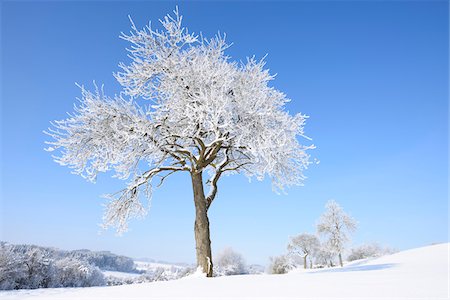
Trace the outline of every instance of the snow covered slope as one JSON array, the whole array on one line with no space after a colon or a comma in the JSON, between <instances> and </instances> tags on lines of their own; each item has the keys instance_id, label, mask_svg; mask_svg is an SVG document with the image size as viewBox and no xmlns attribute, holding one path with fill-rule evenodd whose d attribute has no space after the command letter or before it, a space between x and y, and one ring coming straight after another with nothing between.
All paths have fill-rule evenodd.
<instances>
[{"instance_id":1,"label":"snow covered slope","mask_svg":"<svg viewBox=\"0 0 450 300\"><path fill-rule=\"evenodd\" d=\"M401 252L369 261L349 265L343 268L322 269L306 271L299 271L283 275L247 275L212 278L203 278L193 276L173 281L110 287L80 288L68 289L55 289L6 292L0 293L0 299L129 299L133 298L150 299L240 299L260 298L265 299L300 299L304 298L313 299L321 298L330 299L377 299L381 298L388 299L449 299L449 243L419 248Z\"/></svg>"}]
</instances>

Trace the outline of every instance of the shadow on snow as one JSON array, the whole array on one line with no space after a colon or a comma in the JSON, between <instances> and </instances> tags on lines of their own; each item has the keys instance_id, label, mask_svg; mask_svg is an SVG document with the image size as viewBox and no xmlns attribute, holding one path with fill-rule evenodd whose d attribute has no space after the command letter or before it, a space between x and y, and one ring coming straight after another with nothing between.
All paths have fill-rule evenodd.
<instances>
[{"instance_id":1,"label":"shadow on snow","mask_svg":"<svg viewBox=\"0 0 450 300\"><path fill-rule=\"evenodd\" d=\"M339 272L345 272L364 271L368 271L381 270L391 268L397 265L398 264L394 264L390 263L392 264L382 264L366 265L358 266L360 265L353 266L349 266L341 268L337 268L325 269L309 273L311 274L318 273Z\"/></svg>"}]
</instances>

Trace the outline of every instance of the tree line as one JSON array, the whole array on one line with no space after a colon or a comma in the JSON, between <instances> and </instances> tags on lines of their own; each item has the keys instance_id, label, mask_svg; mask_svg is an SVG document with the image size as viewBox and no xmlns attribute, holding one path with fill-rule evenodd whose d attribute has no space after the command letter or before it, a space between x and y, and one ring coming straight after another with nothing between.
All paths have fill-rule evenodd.
<instances>
[{"instance_id":1,"label":"tree line","mask_svg":"<svg viewBox=\"0 0 450 300\"><path fill-rule=\"evenodd\" d=\"M49 288L60 287L78 287L99 286L107 284L105 278L99 267L93 264L92 262L99 262L98 258L90 261L79 256L77 252L70 252L30 245L14 245L4 242L0 242L0 290L23 289Z\"/></svg>"},{"instance_id":2,"label":"tree line","mask_svg":"<svg viewBox=\"0 0 450 300\"><path fill-rule=\"evenodd\" d=\"M113 271L139 273L135 267L133 259L125 256L117 255L107 251L100 251L80 250L66 251L54 248L36 246L34 245L15 245L4 242L0 242L0 290L19 289L52 288L57 287L79 287L100 286L108 284L108 278L103 275L102 271Z\"/></svg>"}]
</instances>

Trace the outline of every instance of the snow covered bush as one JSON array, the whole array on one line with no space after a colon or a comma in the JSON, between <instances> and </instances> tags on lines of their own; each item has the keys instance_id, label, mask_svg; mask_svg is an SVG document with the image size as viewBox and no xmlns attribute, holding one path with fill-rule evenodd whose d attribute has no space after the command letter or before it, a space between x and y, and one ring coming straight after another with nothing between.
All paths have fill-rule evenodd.
<instances>
[{"instance_id":1,"label":"snow covered bush","mask_svg":"<svg viewBox=\"0 0 450 300\"><path fill-rule=\"evenodd\" d=\"M192 268L186 267L181 269L176 267L168 268L160 267L148 270L143 274L139 276L133 277L118 277L111 275L106 277L107 285L110 286L129 284L142 283L158 281L165 281L179 279L194 273L196 271Z\"/></svg>"},{"instance_id":2,"label":"snow covered bush","mask_svg":"<svg viewBox=\"0 0 450 300\"><path fill-rule=\"evenodd\" d=\"M391 254L395 252L393 249L388 248L384 248L379 245L375 243L370 243L372 244L365 244L358 247L354 248L351 249L347 259L348 261L352 261L362 259L375 257L379 257L387 254Z\"/></svg>"},{"instance_id":3,"label":"snow covered bush","mask_svg":"<svg viewBox=\"0 0 450 300\"><path fill-rule=\"evenodd\" d=\"M248 268L242 255L233 250L232 248L228 247L219 252L216 259L214 268L214 272L216 276L226 275L225 276L231 275L235 275L248 274L249 272Z\"/></svg>"},{"instance_id":4,"label":"snow covered bush","mask_svg":"<svg viewBox=\"0 0 450 300\"><path fill-rule=\"evenodd\" d=\"M169 280L168 275L169 271L168 273L165 268L160 267L155 269L147 271L147 272L140 277L145 280L144 281L144 282L161 281L165 281Z\"/></svg>"},{"instance_id":5,"label":"snow covered bush","mask_svg":"<svg viewBox=\"0 0 450 300\"><path fill-rule=\"evenodd\" d=\"M265 272L265 267L261 265L257 264L251 264L247 266L248 270L248 274L261 274Z\"/></svg>"},{"instance_id":6,"label":"snow covered bush","mask_svg":"<svg viewBox=\"0 0 450 300\"><path fill-rule=\"evenodd\" d=\"M271 257L270 259L270 263L267 270L269 274L284 274L289 272L293 267L290 258L286 255L279 255L281 256Z\"/></svg>"},{"instance_id":7,"label":"snow covered bush","mask_svg":"<svg viewBox=\"0 0 450 300\"><path fill-rule=\"evenodd\" d=\"M189 275L190 274L194 273L195 270L192 268L178 268L174 267L168 268L164 268L160 267L152 270L149 270L138 278L143 278L146 280L143 282L161 281L165 281L178 279Z\"/></svg>"},{"instance_id":8,"label":"snow covered bush","mask_svg":"<svg viewBox=\"0 0 450 300\"><path fill-rule=\"evenodd\" d=\"M56 270L57 280L57 286L62 287L82 287L101 286L106 285L106 281L103 274L98 267L95 267L88 263L72 258L65 258L55 262Z\"/></svg>"},{"instance_id":9,"label":"snow covered bush","mask_svg":"<svg viewBox=\"0 0 450 300\"><path fill-rule=\"evenodd\" d=\"M117 286L126 284L130 284L134 283L134 279L132 278L125 278L113 276L109 275L110 276L105 276L106 284L108 286Z\"/></svg>"}]
</instances>

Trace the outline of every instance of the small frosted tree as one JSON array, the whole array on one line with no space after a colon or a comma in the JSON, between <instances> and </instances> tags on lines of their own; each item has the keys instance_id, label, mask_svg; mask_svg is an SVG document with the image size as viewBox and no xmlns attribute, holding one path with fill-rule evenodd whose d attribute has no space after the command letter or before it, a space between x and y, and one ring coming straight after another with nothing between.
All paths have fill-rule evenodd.
<instances>
[{"instance_id":1,"label":"small frosted tree","mask_svg":"<svg viewBox=\"0 0 450 300\"><path fill-rule=\"evenodd\" d=\"M270 263L268 267L267 272L270 274L284 274L289 272L293 267L292 263L287 255L282 255L278 256L272 257L270 259Z\"/></svg>"},{"instance_id":2,"label":"small frosted tree","mask_svg":"<svg viewBox=\"0 0 450 300\"><path fill-rule=\"evenodd\" d=\"M326 239L326 243L329 249L337 254L339 258L339 262L342 268L343 265L342 255L345 245L349 240L349 233L356 231L356 221L346 213L345 213L340 205L334 200L329 200L326 205L326 209L325 213L321 216L317 226L317 230L319 234L323 235Z\"/></svg>"},{"instance_id":3,"label":"small frosted tree","mask_svg":"<svg viewBox=\"0 0 450 300\"><path fill-rule=\"evenodd\" d=\"M218 273L225 275L234 275L249 274L248 269L243 256L239 253L228 247L219 252L215 261L218 272L214 272L217 274Z\"/></svg>"},{"instance_id":4,"label":"small frosted tree","mask_svg":"<svg viewBox=\"0 0 450 300\"><path fill-rule=\"evenodd\" d=\"M132 22L131 34L122 34L121 38L131 43L129 50L130 64L119 64L122 70L114 75L123 88L123 93L113 98L105 96L103 91L89 92L82 87L80 103L68 119L53 122L53 127L47 132L52 138L48 151L61 150L55 159L59 164L72 168L74 173L79 174L91 181L95 181L99 173L113 170L115 177L129 181L123 190L108 196L110 200L104 216L104 225L117 227L120 232L126 231L128 219L146 214L146 207L140 198L150 199L154 180L159 187L170 174L181 172L189 173L191 177L196 215L194 228L196 245L197 263L208 276L212 276L212 262L208 212L217 195L219 178L228 174L242 174L262 180L266 174L271 177L274 189L281 190L289 186L302 184L304 179L303 172L309 164L308 150L314 146L300 144L297 138L305 137L303 130L306 116L299 114L291 116L284 109L285 103L289 101L283 93L268 85L274 77L264 68L265 62L249 58L246 63L232 62L224 52L228 47L224 37L219 35L209 40L191 33L181 25L182 18L175 9L174 16L168 15L161 22L163 30L155 30L149 25L140 31ZM209 192L204 192L209 185Z\"/></svg>"},{"instance_id":5,"label":"small frosted tree","mask_svg":"<svg viewBox=\"0 0 450 300\"><path fill-rule=\"evenodd\" d=\"M319 249L320 245L319 239L313 234L305 233L298 235L291 238L289 243L287 247L288 251L291 255L298 255L303 257L303 262L305 270L307 267L307 257L312 255Z\"/></svg>"}]
</instances>

